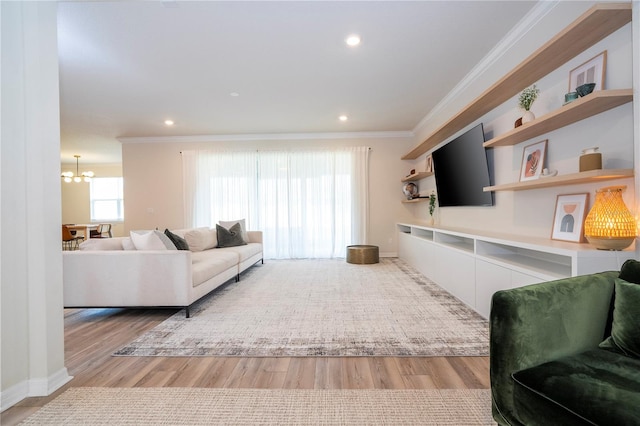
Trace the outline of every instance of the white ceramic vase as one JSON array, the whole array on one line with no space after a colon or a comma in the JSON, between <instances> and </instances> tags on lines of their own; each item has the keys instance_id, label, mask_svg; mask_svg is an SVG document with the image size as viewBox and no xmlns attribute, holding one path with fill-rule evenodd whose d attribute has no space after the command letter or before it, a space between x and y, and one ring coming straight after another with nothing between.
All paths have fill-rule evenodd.
<instances>
[{"instance_id":1,"label":"white ceramic vase","mask_svg":"<svg viewBox=\"0 0 640 426\"><path fill-rule=\"evenodd\" d=\"M525 111L522 117L522 123L524 124L533 121L535 118L535 116L533 112L529 110Z\"/></svg>"}]
</instances>

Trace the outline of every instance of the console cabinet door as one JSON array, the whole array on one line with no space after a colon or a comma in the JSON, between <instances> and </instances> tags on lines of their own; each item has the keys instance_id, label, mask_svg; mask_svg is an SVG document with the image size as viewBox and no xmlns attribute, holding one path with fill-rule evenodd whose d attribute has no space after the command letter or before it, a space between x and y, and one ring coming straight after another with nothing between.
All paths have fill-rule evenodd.
<instances>
[{"instance_id":1,"label":"console cabinet door","mask_svg":"<svg viewBox=\"0 0 640 426\"><path fill-rule=\"evenodd\" d=\"M441 246L434 245L433 250L435 254L434 257L436 267L433 268L433 280L440 286L471 307L475 309L476 296L475 285L475 260L473 254L469 254L456 250Z\"/></svg>"}]
</instances>

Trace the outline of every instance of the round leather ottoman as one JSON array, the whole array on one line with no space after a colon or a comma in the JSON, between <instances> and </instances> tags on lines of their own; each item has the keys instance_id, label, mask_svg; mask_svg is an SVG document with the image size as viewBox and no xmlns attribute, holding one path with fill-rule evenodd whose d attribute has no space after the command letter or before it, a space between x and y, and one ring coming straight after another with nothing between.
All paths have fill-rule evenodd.
<instances>
[{"instance_id":1,"label":"round leather ottoman","mask_svg":"<svg viewBox=\"0 0 640 426\"><path fill-rule=\"evenodd\" d=\"M379 250L378 246L370 245L352 245L347 247L347 255L346 259L347 263L358 264L374 264L379 262Z\"/></svg>"}]
</instances>

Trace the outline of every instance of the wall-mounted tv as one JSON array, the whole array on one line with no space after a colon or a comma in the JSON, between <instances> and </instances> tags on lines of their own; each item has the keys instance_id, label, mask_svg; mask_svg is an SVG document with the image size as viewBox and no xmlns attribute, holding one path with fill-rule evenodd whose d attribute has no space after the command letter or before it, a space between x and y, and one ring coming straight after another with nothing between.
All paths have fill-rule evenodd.
<instances>
[{"instance_id":1,"label":"wall-mounted tv","mask_svg":"<svg viewBox=\"0 0 640 426\"><path fill-rule=\"evenodd\" d=\"M439 207L464 206L494 206L494 192L484 192L483 188L491 185L492 169L492 151L482 147L485 141L482 123L462 134L436 150L432 154Z\"/></svg>"}]
</instances>

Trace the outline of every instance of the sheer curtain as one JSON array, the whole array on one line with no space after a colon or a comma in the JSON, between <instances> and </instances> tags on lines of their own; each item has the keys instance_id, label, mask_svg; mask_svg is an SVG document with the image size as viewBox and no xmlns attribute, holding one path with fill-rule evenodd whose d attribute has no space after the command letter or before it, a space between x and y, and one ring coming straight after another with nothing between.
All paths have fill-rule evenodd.
<instances>
[{"instance_id":1,"label":"sheer curtain","mask_svg":"<svg viewBox=\"0 0 640 426\"><path fill-rule=\"evenodd\" d=\"M322 258L345 257L347 244L366 244L368 227L368 165L369 149L364 146L330 151L300 151L220 152L204 151L183 153L185 216L188 226L213 226L218 220L247 218L247 228L263 230L264 253L266 258Z\"/></svg>"}]
</instances>

